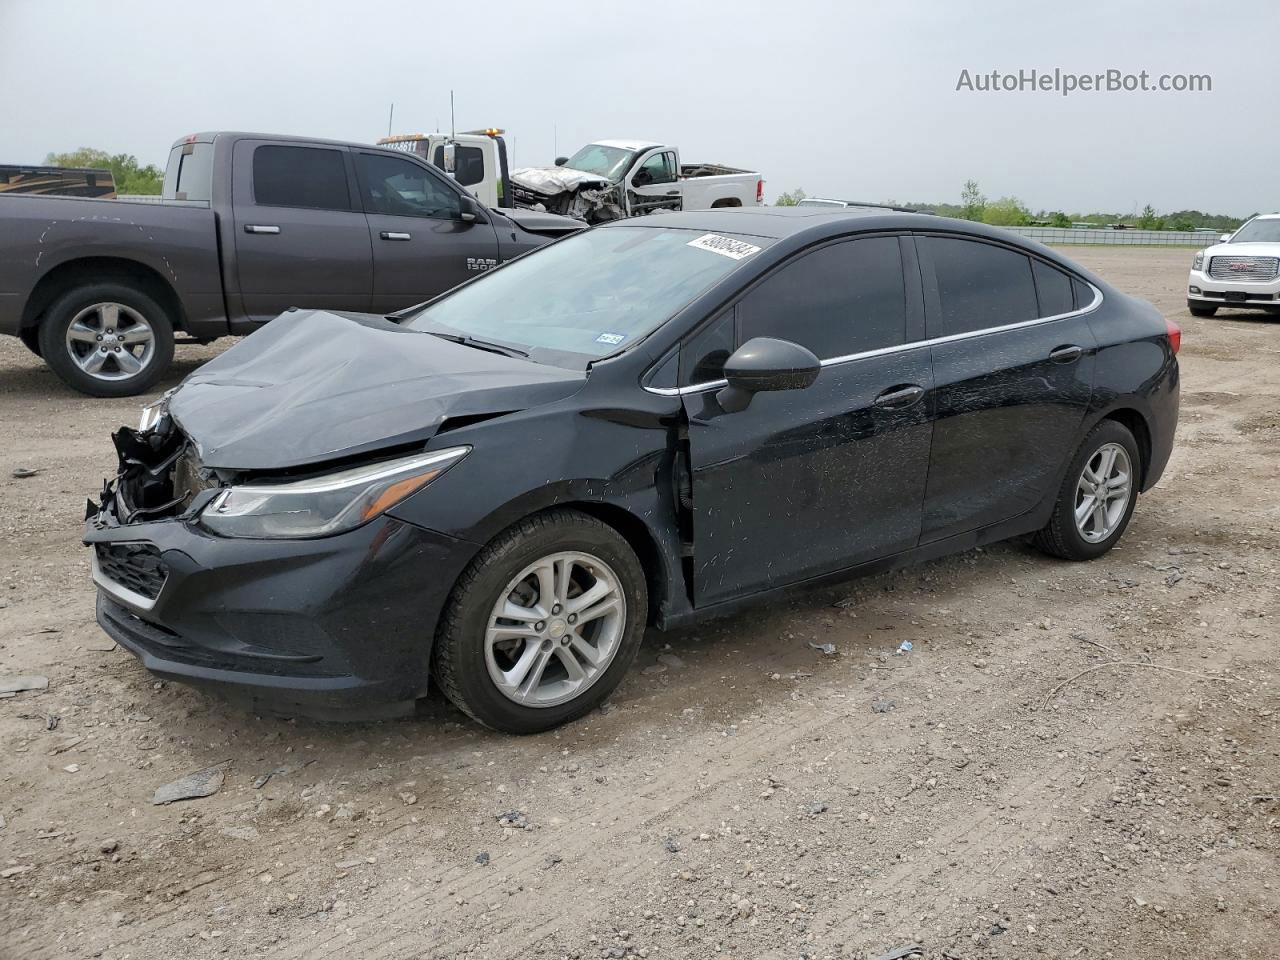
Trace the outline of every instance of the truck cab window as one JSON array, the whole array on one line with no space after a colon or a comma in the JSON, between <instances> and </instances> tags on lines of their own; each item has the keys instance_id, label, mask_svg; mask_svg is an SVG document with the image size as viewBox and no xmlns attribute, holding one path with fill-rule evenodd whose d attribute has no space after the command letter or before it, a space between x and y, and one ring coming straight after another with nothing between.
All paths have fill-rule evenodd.
<instances>
[{"instance_id":1,"label":"truck cab window","mask_svg":"<svg viewBox=\"0 0 1280 960\"><path fill-rule=\"evenodd\" d=\"M296 207L333 210L351 210L345 164L341 150L269 145L258 147L253 154L253 192L256 205L265 206Z\"/></svg>"},{"instance_id":2,"label":"truck cab window","mask_svg":"<svg viewBox=\"0 0 1280 960\"><path fill-rule=\"evenodd\" d=\"M412 161L391 156L360 153L358 157L362 194L365 210L374 214L442 219L457 219L462 210L456 193L438 180L428 169Z\"/></svg>"},{"instance_id":3,"label":"truck cab window","mask_svg":"<svg viewBox=\"0 0 1280 960\"><path fill-rule=\"evenodd\" d=\"M480 147L456 145L454 179L460 185L468 187L481 183L485 178L484 152ZM444 144L439 144L435 148L432 160L435 166L443 170L445 166L444 157Z\"/></svg>"},{"instance_id":4,"label":"truck cab window","mask_svg":"<svg viewBox=\"0 0 1280 960\"><path fill-rule=\"evenodd\" d=\"M675 182L676 178L675 171L674 155L670 152L661 152L653 155L643 162L633 179L634 186L644 186Z\"/></svg>"}]
</instances>

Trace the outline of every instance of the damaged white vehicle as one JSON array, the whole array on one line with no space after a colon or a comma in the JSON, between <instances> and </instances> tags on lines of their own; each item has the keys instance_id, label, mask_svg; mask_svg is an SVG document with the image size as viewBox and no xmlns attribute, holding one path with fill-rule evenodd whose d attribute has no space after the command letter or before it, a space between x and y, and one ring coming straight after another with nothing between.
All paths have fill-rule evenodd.
<instances>
[{"instance_id":1,"label":"damaged white vehicle","mask_svg":"<svg viewBox=\"0 0 1280 960\"><path fill-rule=\"evenodd\" d=\"M656 212L754 206L763 204L763 178L756 172L712 163L682 164L676 147L647 141L633 140L604 140L585 146L571 157L558 158L554 167L516 169L511 176L515 205L566 215L593 224Z\"/></svg>"}]
</instances>

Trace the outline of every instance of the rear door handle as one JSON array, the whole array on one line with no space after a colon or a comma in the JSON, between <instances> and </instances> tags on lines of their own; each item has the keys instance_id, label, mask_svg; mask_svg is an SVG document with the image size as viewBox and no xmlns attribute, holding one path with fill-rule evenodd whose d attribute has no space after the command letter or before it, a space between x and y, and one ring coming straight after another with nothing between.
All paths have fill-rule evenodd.
<instances>
[{"instance_id":1,"label":"rear door handle","mask_svg":"<svg viewBox=\"0 0 1280 960\"><path fill-rule=\"evenodd\" d=\"M873 402L873 406L884 409L901 409L909 407L918 402L924 394L924 388L918 385L911 384L909 385L892 387L877 396Z\"/></svg>"},{"instance_id":2,"label":"rear door handle","mask_svg":"<svg viewBox=\"0 0 1280 960\"><path fill-rule=\"evenodd\" d=\"M384 240L399 241L407 241L411 240L411 234L406 232L382 231L379 236Z\"/></svg>"},{"instance_id":3,"label":"rear door handle","mask_svg":"<svg viewBox=\"0 0 1280 960\"><path fill-rule=\"evenodd\" d=\"M1083 348L1077 345L1064 345L1053 350L1049 355L1049 359L1054 362L1064 364L1073 362L1079 359L1083 354Z\"/></svg>"},{"instance_id":4,"label":"rear door handle","mask_svg":"<svg viewBox=\"0 0 1280 960\"><path fill-rule=\"evenodd\" d=\"M246 224L244 228L246 233L252 234L271 235L279 234L281 231L279 226L275 225Z\"/></svg>"}]
</instances>

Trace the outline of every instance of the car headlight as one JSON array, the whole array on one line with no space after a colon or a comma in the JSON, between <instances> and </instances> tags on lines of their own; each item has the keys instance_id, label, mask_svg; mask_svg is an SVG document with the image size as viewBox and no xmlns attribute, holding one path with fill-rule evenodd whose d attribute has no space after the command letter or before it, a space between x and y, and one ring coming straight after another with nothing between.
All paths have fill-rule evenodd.
<instances>
[{"instance_id":1,"label":"car headlight","mask_svg":"<svg viewBox=\"0 0 1280 960\"><path fill-rule=\"evenodd\" d=\"M1204 262L1204 251L1200 251L1195 254L1193 261L1193 270L1202 270Z\"/></svg>"},{"instance_id":2,"label":"car headlight","mask_svg":"<svg viewBox=\"0 0 1280 960\"><path fill-rule=\"evenodd\" d=\"M470 451L470 446L459 446L335 472L330 474L295 481L249 484L229 487L208 503L198 519L206 529L221 536L259 539L320 537L348 530L369 521L436 479Z\"/></svg>"}]
</instances>

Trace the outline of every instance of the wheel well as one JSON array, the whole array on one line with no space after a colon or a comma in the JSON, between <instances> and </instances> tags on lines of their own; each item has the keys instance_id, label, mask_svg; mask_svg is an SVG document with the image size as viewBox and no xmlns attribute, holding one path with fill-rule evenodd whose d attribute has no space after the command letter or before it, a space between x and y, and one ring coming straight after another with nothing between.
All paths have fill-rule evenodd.
<instances>
[{"instance_id":1,"label":"wheel well","mask_svg":"<svg viewBox=\"0 0 1280 960\"><path fill-rule=\"evenodd\" d=\"M1141 413L1130 407L1109 412L1103 419L1109 419L1117 422L1126 427L1133 435L1137 443L1142 462L1142 470L1140 488L1144 485L1149 468L1152 446L1149 426Z\"/></svg>"},{"instance_id":2,"label":"wheel well","mask_svg":"<svg viewBox=\"0 0 1280 960\"><path fill-rule=\"evenodd\" d=\"M729 207L742 207L741 201L735 197L717 199L711 206L711 209Z\"/></svg>"},{"instance_id":3,"label":"wheel well","mask_svg":"<svg viewBox=\"0 0 1280 960\"><path fill-rule=\"evenodd\" d=\"M177 330L185 327L185 315L180 300L170 284L157 272L151 268L132 260L112 257L94 257L68 261L52 269L37 282L28 300L21 319L21 328L35 327L44 313L57 297L76 286L105 282L119 282L133 286L150 296L166 313Z\"/></svg>"},{"instance_id":4,"label":"wheel well","mask_svg":"<svg viewBox=\"0 0 1280 960\"><path fill-rule=\"evenodd\" d=\"M661 609L668 587L662 573L664 568L657 545L644 523L625 509L612 504L588 501L559 503L555 507L576 510L594 517L608 525L624 537L635 552L645 572L649 599L647 622L652 623L656 612Z\"/></svg>"}]
</instances>

